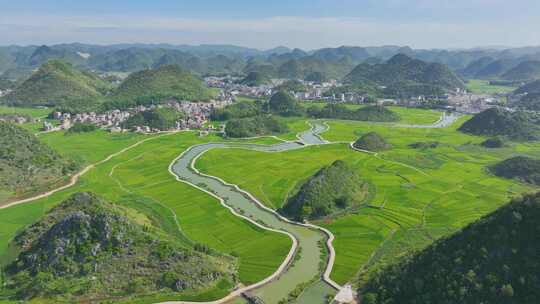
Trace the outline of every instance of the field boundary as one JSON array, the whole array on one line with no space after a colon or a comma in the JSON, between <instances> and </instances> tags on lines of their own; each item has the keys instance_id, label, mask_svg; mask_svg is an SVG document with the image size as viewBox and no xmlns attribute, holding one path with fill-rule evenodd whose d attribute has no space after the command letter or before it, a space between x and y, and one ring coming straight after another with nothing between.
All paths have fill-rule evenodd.
<instances>
[{"instance_id":1,"label":"field boundary","mask_svg":"<svg viewBox=\"0 0 540 304\"><path fill-rule=\"evenodd\" d=\"M185 183L210 195L215 198L234 215L244 219L257 226L263 229L284 234L289 236L293 240L293 244L286 258L277 270L273 274L261 281L245 287L235 290L225 297L214 301L204 302L174 301L162 302L158 304L218 304L225 303L239 296L243 293L259 288L271 282L279 277L285 271L292 261L298 249L298 240L291 233L281 230L279 230L264 226L250 218L240 214L232 207L226 204L222 198L208 190L183 179L173 171L173 167L183 156L194 148L201 145L194 145L184 151L169 164L168 171L175 177L177 181ZM198 175L213 179L218 181L224 185L231 187L238 192L246 196L251 200L256 203L257 207L269 212L275 216L280 220L296 225L320 231L324 233L326 237L326 246L328 250L327 266L321 276L323 281L327 283L336 290L340 290L342 287L330 278L335 260L335 250L332 244L335 238L333 234L327 229L312 224L308 224L292 221L282 216L274 210L266 206L250 193L240 188L238 185L229 183L218 177L202 173L194 166L197 160L207 152L216 148L210 148L198 154L191 160L189 168ZM220 148L242 149L251 150L246 147L226 147L215 147ZM332 144L326 141L325 144ZM276 152L267 152L271 154Z\"/></svg>"},{"instance_id":2,"label":"field boundary","mask_svg":"<svg viewBox=\"0 0 540 304\"><path fill-rule=\"evenodd\" d=\"M156 136L150 137L139 141L121 150L109 155L104 159L95 163L91 164L87 166L77 173L71 176L69 183L59 187L37 195L24 199L11 202L0 206L0 210L9 208L18 205L34 201L40 199L48 197L56 193L64 190L69 188L73 186L78 182L79 178L97 166L109 161L113 158L126 152L148 141L152 140L166 136L178 133L179 132L168 132L170 133L163 134Z\"/></svg>"}]
</instances>

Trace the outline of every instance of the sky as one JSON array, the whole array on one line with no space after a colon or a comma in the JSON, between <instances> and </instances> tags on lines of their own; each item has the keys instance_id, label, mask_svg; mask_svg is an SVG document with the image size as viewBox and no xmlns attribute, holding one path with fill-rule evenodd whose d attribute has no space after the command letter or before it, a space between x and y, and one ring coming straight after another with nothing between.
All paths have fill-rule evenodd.
<instances>
[{"instance_id":1,"label":"sky","mask_svg":"<svg viewBox=\"0 0 540 304\"><path fill-rule=\"evenodd\" d=\"M511 47L540 45L540 0L269 0L265 1L251 0L197 0L193 1L175 0L100 0L81 1L75 0L0 0L0 45L18 44L23 45L51 44L76 42L99 44L132 43L205 44L230 44L263 49L284 46L293 48L312 49L345 45L355 46L406 45L415 48L465 48L495 46L506 46Z\"/></svg>"}]
</instances>

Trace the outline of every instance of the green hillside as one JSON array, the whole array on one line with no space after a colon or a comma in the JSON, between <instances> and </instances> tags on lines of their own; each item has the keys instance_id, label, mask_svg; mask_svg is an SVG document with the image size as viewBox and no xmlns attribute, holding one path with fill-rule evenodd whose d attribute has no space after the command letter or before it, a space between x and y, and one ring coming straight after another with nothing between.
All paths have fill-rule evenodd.
<instances>
[{"instance_id":1,"label":"green hillside","mask_svg":"<svg viewBox=\"0 0 540 304\"><path fill-rule=\"evenodd\" d=\"M382 137L378 133L374 132L370 132L363 135L353 144L355 148L374 152L386 150L390 149L391 145Z\"/></svg>"},{"instance_id":2,"label":"green hillside","mask_svg":"<svg viewBox=\"0 0 540 304\"><path fill-rule=\"evenodd\" d=\"M465 84L447 67L438 63L427 63L423 61L411 58L403 54L398 54L385 63L372 65L364 63L360 64L345 77L345 82L352 85L361 85L382 86L386 87L385 94L398 97L424 95L439 95L457 88L464 88Z\"/></svg>"},{"instance_id":3,"label":"green hillside","mask_svg":"<svg viewBox=\"0 0 540 304\"><path fill-rule=\"evenodd\" d=\"M247 101L241 101L243 102L238 102L227 106L223 108L217 108L213 109L211 115L211 119L217 121L224 121L229 120L235 118L243 118L256 116L261 114L261 109L260 105L256 104L255 102Z\"/></svg>"},{"instance_id":4,"label":"green hillside","mask_svg":"<svg viewBox=\"0 0 540 304\"><path fill-rule=\"evenodd\" d=\"M91 193L81 192L73 195L50 211L41 219L17 234L11 245L19 252L17 258L6 267L6 286L4 291L11 299L24 300L40 298L69 302L94 301L107 298L133 297L158 292L182 292L198 290L216 284L222 280L231 280L234 268L232 259L213 254L201 246L194 248L184 241L168 238L144 216L138 216L136 221L129 217L136 211L112 204Z\"/></svg>"},{"instance_id":5,"label":"green hillside","mask_svg":"<svg viewBox=\"0 0 540 304\"><path fill-rule=\"evenodd\" d=\"M527 94L519 98L519 101L513 105L523 109L535 111L540 111L540 80L537 80L526 84L520 87L514 91L514 94Z\"/></svg>"},{"instance_id":6,"label":"green hillside","mask_svg":"<svg viewBox=\"0 0 540 304\"><path fill-rule=\"evenodd\" d=\"M74 172L78 167L71 162L66 160L45 144L39 141L35 136L24 129L10 123L0 122L0 189L0 193L7 191L5 199L0 194L0 204L8 198L12 196L23 196L34 192L46 190L49 187L63 181L68 176Z\"/></svg>"},{"instance_id":7,"label":"green hillside","mask_svg":"<svg viewBox=\"0 0 540 304\"><path fill-rule=\"evenodd\" d=\"M529 80L540 79L540 61L526 61L521 63L515 67L511 69L502 75L502 78L506 80L518 81L521 80Z\"/></svg>"},{"instance_id":8,"label":"green hillside","mask_svg":"<svg viewBox=\"0 0 540 304\"><path fill-rule=\"evenodd\" d=\"M486 140L481 143L481 146L491 149L497 148L501 148L505 146L505 144L504 140L500 136L496 136L496 137L486 139Z\"/></svg>"},{"instance_id":9,"label":"green hillside","mask_svg":"<svg viewBox=\"0 0 540 304\"><path fill-rule=\"evenodd\" d=\"M513 92L516 94L522 94L526 93L531 94L536 93L540 93L540 80L536 80L528 83L520 87Z\"/></svg>"},{"instance_id":10,"label":"green hillside","mask_svg":"<svg viewBox=\"0 0 540 304\"><path fill-rule=\"evenodd\" d=\"M9 94L1 98L0 101L5 104L21 106L54 106L66 102L76 100L93 100L100 99L110 88L109 84L102 80L98 77L88 72L79 71L71 65L57 60L52 60L44 64L28 79L18 86Z\"/></svg>"},{"instance_id":11,"label":"green hillside","mask_svg":"<svg viewBox=\"0 0 540 304\"><path fill-rule=\"evenodd\" d=\"M462 125L459 129L459 131L476 135L493 136L507 136L511 139L516 140L533 140L538 139L539 129L532 119L527 113L519 112L511 112L496 108L491 108L476 115Z\"/></svg>"},{"instance_id":12,"label":"green hillside","mask_svg":"<svg viewBox=\"0 0 540 304\"><path fill-rule=\"evenodd\" d=\"M145 70L131 74L114 92L111 97L108 107L113 108L124 108L142 104L159 103L163 101L174 99L180 101L184 100L193 101L200 101L209 100L211 96L210 92L201 79L176 65L167 65L158 68Z\"/></svg>"},{"instance_id":13,"label":"green hillside","mask_svg":"<svg viewBox=\"0 0 540 304\"><path fill-rule=\"evenodd\" d=\"M288 128L286 124L276 119L271 116L265 116L262 115L258 116L246 118L234 119L228 121L225 130L225 132L228 137L235 138L240 138L251 137L283 133L287 132Z\"/></svg>"},{"instance_id":14,"label":"green hillside","mask_svg":"<svg viewBox=\"0 0 540 304\"><path fill-rule=\"evenodd\" d=\"M164 107L140 112L132 116L122 124L122 127L126 129L132 129L136 127L141 127L145 126L162 131L164 131L172 129L176 126L176 122L183 118L183 114L173 109Z\"/></svg>"},{"instance_id":15,"label":"green hillside","mask_svg":"<svg viewBox=\"0 0 540 304\"><path fill-rule=\"evenodd\" d=\"M303 108L295 97L288 93L283 91L279 91L273 95L270 99L268 103L269 109L272 113L284 116L300 116L304 114L304 110Z\"/></svg>"},{"instance_id":16,"label":"green hillside","mask_svg":"<svg viewBox=\"0 0 540 304\"><path fill-rule=\"evenodd\" d=\"M338 119L363 121L384 122L392 122L399 121L400 119L399 115L386 107L380 106L368 106L360 108L356 110L352 110L341 104L327 104L324 108L313 107L308 109L308 113L312 116L316 118Z\"/></svg>"},{"instance_id":17,"label":"green hillside","mask_svg":"<svg viewBox=\"0 0 540 304\"><path fill-rule=\"evenodd\" d=\"M537 185L540 185L540 160L534 159L529 157L521 156L517 156L505 160L494 165L489 168L492 173L500 177L508 178L512 179L516 179L520 181L529 183Z\"/></svg>"},{"instance_id":18,"label":"green hillside","mask_svg":"<svg viewBox=\"0 0 540 304\"><path fill-rule=\"evenodd\" d=\"M245 78L240 81L241 84L254 87L255 86L257 86L266 85L270 83L270 77L266 75L266 73L258 71L253 71L248 73L248 74Z\"/></svg>"},{"instance_id":19,"label":"green hillside","mask_svg":"<svg viewBox=\"0 0 540 304\"><path fill-rule=\"evenodd\" d=\"M357 206L367 198L369 191L369 186L344 162L339 160L326 167L321 169L300 186L298 192L288 199L285 205L280 209L280 213L295 220L301 221L305 219L315 219L333 214Z\"/></svg>"},{"instance_id":20,"label":"green hillside","mask_svg":"<svg viewBox=\"0 0 540 304\"><path fill-rule=\"evenodd\" d=\"M485 79L493 79L499 78L506 72L516 66L516 61L512 59L499 59L488 64L479 70L475 73L474 78Z\"/></svg>"},{"instance_id":21,"label":"green hillside","mask_svg":"<svg viewBox=\"0 0 540 304\"><path fill-rule=\"evenodd\" d=\"M359 291L363 304L456 303L468 304L489 303L513 304L538 303L540 299L540 260L538 256L540 249L540 193L515 200L491 214L468 226L452 236L438 241L424 250L410 257L403 258L401 262L383 269L371 277Z\"/></svg>"},{"instance_id":22,"label":"green hillside","mask_svg":"<svg viewBox=\"0 0 540 304\"><path fill-rule=\"evenodd\" d=\"M276 89L282 91L299 93L297 92L305 92L307 91L307 87L300 81L295 79L296 80L289 80L280 85L275 88Z\"/></svg>"}]
</instances>

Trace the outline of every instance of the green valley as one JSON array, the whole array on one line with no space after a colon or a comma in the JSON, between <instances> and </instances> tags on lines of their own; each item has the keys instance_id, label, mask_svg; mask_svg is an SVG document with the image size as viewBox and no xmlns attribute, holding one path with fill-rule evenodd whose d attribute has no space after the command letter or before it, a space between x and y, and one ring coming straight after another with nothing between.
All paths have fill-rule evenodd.
<instances>
[{"instance_id":1,"label":"green valley","mask_svg":"<svg viewBox=\"0 0 540 304\"><path fill-rule=\"evenodd\" d=\"M415 128L372 124L365 122L326 121L330 128L321 135L329 141L353 141L362 135L377 131L393 148L373 155L352 150L349 145L340 143L309 147L300 150L277 153L268 153L235 149L213 150L204 154L196 165L202 172L220 177L250 192L272 209L282 208L297 188L323 167L340 160L350 166L372 186L374 193L369 196L368 203L359 210L312 222L329 229L335 236L334 246L337 255L331 277L339 283L357 280L357 273L369 273L396 260L399 256L427 246L434 240L456 231L505 203L510 197L531 189L531 186L495 177L487 173L487 167L518 151L535 157L539 156L537 143L514 143L502 149L486 149L479 145L485 138L462 134L456 130L468 117L462 117L457 123L445 128ZM428 149L416 149L409 145L427 140L439 142Z\"/></svg>"},{"instance_id":2,"label":"green valley","mask_svg":"<svg viewBox=\"0 0 540 304\"><path fill-rule=\"evenodd\" d=\"M538 205L540 198L540 46L527 46L533 39L534 5L512 2L487 5L481 1L456 1L446 4L393 1L382 3L275 1L271 5L233 0L220 3L157 1L127 5L91 2L81 4L31 0L3 6L0 55L0 304L111 303L130 304L527 304L540 303ZM474 25L462 21L473 15ZM398 44L384 36L397 37Z\"/></svg>"}]
</instances>

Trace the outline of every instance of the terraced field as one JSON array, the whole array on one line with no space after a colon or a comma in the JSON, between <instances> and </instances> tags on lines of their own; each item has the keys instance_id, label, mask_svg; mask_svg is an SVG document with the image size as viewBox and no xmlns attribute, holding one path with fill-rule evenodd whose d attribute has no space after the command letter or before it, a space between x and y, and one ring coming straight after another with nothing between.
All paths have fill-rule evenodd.
<instances>
[{"instance_id":1,"label":"terraced field","mask_svg":"<svg viewBox=\"0 0 540 304\"><path fill-rule=\"evenodd\" d=\"M468 117L464 117L450 127L439 129L399 128L386 124L373 124L357 122L329 121L330 130L322 134L325 139L337 142L351 142L366 132L377 131L393 145L392 150L375 155L353 151L346 143L307 147L301 150L270 154L261 152L231 149L210 151L200 158L196 165L202 172L222 178L228 182L236 184L253 194L268 206L275 209L281 206L297 185L321 168L339 159L344 160L357 170L360 176L369 181L376 192L369 206L343 216L321 220L315 223L329 229L336 237L334 244L337 255L331 278L341 284L357 279L359 271L371 271L407 252L422 248L434 240L457 230L508 201L509 197L531 190L530 186L492 176L485 171L486 166L517 153L540 156L540 143L514 144L509 148L488 150L478 145L484 138L461 134L455 129ZM437 141L441 144L436 148L422 150L409 147L412 142Z\"/></svg>"}]
</instances>

